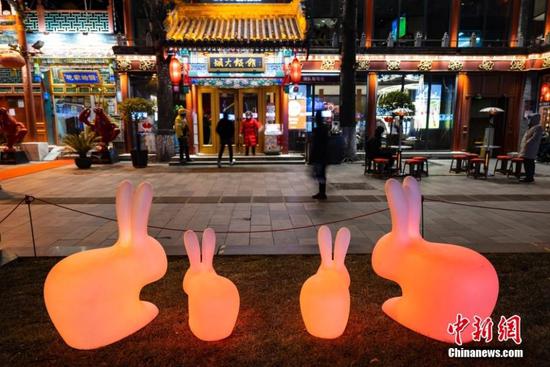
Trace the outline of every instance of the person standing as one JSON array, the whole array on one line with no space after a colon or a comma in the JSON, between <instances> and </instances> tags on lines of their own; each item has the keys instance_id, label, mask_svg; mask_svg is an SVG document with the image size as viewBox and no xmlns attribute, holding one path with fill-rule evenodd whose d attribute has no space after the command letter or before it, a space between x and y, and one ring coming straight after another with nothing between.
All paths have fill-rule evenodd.
<instances>
[{"instance_id":1,"label":"person standing","mask_svg":"<svg viewBox=\"0 0 550 367\"><path fill-rule=\"evenodd\" d=\"M329 153L328 149L329 141L329 128L323 119L321 111L317 111L315 117L315 126L312 132L312 142L310 162L313 164L314 175L318 182L319 186L319 192L311 197L315 199L325 200L327 199L326 190L326 168L329 162Z\"/></svg>"},{"instance_id":2,"label":"person standing","mask_svg":"<svg viewBox=\"0 0 550 367\"><path fill-rule=\"evenodd\" d=\"M251 148L253 156L255 155L257 142L258 142L258 134L260 126L258 121L254 118L251 111L247 111L245 114L245 118L241 125L240 133L243 137L245 146L245 155L249 156L249 149Z\"/></svg>"},{"instance_id":3,"label":"person standing","mask_svg":"<svg viewBox=\"0 0 550 367\"><path fill-rule=\"evenodd\" d=\"M179 145L179 159L180 163L191 162L189 151L189 134L190 130L187 122L185 108L179 108L175 120L173 128L177 137ZM185 155L185 162L184 159L184 153Z\"/></svg>"},{"instance_id":4,"label":"person standing","mask_svg":"<svg viewBox=\"0 0 550 367\"><path fill-rule=\"evenodd\" d=\"M523 136L520 147L520 157L524 158L524 163L526 175L525 177L519 181L528 183L530 182L534 182L535 166L535 160L537 156L542 138L543 134L543 129L540 123L540 114L535 114L531 116L528 125L528 129Z\"/></svg>"},{"instance_id":5,"label":"person standing","mask_svg":"<svg viewBox=\"0 0 550 367\"><path fill-rule=\"evenodd\" d=\"M216 128L216 133L218 134L220 141L220 147L217 164L220 169L221 167L221 161L226 144L229 152L229 162L231 166L236 162L233 158L233 143L235 131L234 123L229 118L228 112L224 111L222 118L218 122Z\"/></svg>"}]
</instances>

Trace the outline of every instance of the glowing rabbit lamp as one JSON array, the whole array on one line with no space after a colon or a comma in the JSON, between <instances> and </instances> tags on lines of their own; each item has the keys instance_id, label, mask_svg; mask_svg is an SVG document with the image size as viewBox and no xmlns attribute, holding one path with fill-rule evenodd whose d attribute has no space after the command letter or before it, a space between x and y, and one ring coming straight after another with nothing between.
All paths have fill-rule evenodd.
<instances>
[{"instance_id":1,"label":"glowing rabbit lamp","mask_svg":"<svg viewBox=\"0 0 550 367\"><path fill-rule=\"evenodd\" d=\"M118 188L116 196L116 211L119 230L119 238L113 246L81 252L63 259L52 268L47 277L44 286L44 297L47 310L53 323L63 339L69 346L79 349L94 349L116 342L144 327L155 318L159 311L154 304L140 300L140 291L146 285L163 277L167 269L167 259L163 248L158 241L148 235L147 228L153 193L150 183L142 183L134 193L131 182L123 181Z\"/></svg>"},{"instance_id":2,"label":"glowing rabbit lamp","mask_svg":"<svg viewBox=\"0 0 550 367\"><path fill-rule=\"evenodd\" d=\"M238 289L230 280L217 274L213 267L213 261L216 239L214 230L208 228L203 232L202 245L202 258L197 235L192 231L187 231L183 237L186 250L190 263L190 267L185 274L183 281L183 289L188 296L188 303L189 325L191 330L196 337L204 341L215 341L223 339L232 334L239 313L240 301Z\"/></svg>"},{"instance_id":3,"label":"glowing rabbit lamp","mask_svg":"<svg viewBox=\"0 0 550 367\"><path fill-rule=\"evenodd\" d=\"M483 319L491 315L497 300L499 289L498 277L491 263L484 257L473 250L455 245L429 242L423 239L419 231L421 207L421 193L417 181L411 177L405 177L403 188L397 180L391 179L386 182L385 188L392 219L392 230L378 241L373 251L372 264L374 271L382 277L398 283L402 290L402 296L389 299L383 304L382 309L388 316L409 329L439 341L454 343L454 336L447 332L449 324L455 322L459 313L471 320L476 315ZM470 324L462 334L464 343L472 340L472 325Z\"/></svg>"},{"instance_id":4,"label":"glowing rabbit lamp","mask_svg":"<svg viewBox=\"0 0 550 367\"><path fill-rule=\"evenodd\" d=\"M350 239L350 231L344 227L339 230L336 237L333 259L332 238L330 229L326 226L321 226L318 232L318 241L321 257L321 264L316 274L312 276L303 284L300 295L300 304L301 312L307 331L314 336L326 339L333 339L342 335L347 325L350 309L350 295L349 291L350 277L344 262Z\"/></svg>"}]
</instances>

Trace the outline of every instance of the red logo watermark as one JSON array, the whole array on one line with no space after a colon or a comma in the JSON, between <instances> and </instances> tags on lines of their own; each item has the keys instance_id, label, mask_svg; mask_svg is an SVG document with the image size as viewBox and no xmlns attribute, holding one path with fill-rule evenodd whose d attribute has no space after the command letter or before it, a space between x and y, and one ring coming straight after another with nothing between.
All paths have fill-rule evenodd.
<instances>
[{"instance_id":1,"label":"red logo watermark","mask_svg":"<svg viewBox=\"0 0 550 367\"><path fill-rule=\"evenodd\" d=\"M517 315L514 315L508 318L501 316L497 327L498 341L503 342L511 340L518 345L522 343L521 332L521 317ZM473 320L472 325L473 329L472 334L472 340L477 342L484 341L487 343L491 342L493 338L493 331L494 323L491 317L483 319L476 315ZM447 331L449 334L454 336L455 342L458 345L462 345L462 334L466 328L472 322L461 314L457 314L456 321L452 323L449 323Z\"/></svg>"}]
</instances>

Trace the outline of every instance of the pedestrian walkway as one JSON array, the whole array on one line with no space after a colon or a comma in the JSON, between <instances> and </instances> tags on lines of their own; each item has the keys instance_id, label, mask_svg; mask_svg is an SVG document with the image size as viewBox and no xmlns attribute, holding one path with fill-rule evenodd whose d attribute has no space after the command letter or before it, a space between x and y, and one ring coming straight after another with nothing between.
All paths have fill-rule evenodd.
<instances>
[{"instance_id":1,"label":"pedestrian walkway","mask_svg":"<svg viewBox=\"0 0 550 367\"><path fill-rule=\"evenodd\" d=\"M0 195L0 219L4 217L20 199L14 192L29 194L52 203L110 218L115 218L114 197L117 183L126 178L136 184L144 180L151 182L156 193L150 219L151 226L201 230L209 226L220 232L239 232L218 235L217 250L219 254L300 254L317 252L316 229L311 227L286 231L277 230L310 226L357 216L385 209L384 180L364 175L361 163L331 166L328 173L328 202L319 202L310 198L317 191L309 167L299 165L212 167L184 167L156 164L144 169L135 169L127 162L108 166L95 166L89 170L79 170L71 165L20 177L3 180ZM460 244L485 252L550 252L550 236L549 215L501 211L455 205L427 200L424 207L425 237L429 240ZM430 176L421 180L422 190L427 199L440 200L485 206L550 212L550 165L537 165L536 184L522 184L500 175L482 181L448 173L450 160L432 160L430 168ZM38 255L64 255L80 250L112 245L117 237L116 224L105 219L90 217L36 201L31 205ZM352 235L350 253L370 253L378 238L390 230L389 213L383 212L330 226L334 229L344 225L350 228ZM22 256L33 254L27 207L19 207L0 227L1 239L0 246ZM150 233L161 242L169 254L183 254L182 232L177 230L150 229Z\"/></svg>"}]
</instances>

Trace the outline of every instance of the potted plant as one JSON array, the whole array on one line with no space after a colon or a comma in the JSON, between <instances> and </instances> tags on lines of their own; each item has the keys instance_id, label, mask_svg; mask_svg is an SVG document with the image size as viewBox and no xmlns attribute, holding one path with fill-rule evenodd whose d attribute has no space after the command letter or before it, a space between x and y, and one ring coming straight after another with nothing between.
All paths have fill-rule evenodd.
<instances>
[{"instance_id":1,"label":"potted plant","mask_svg":"<svg viewBox=\"0 0 550 367\"><path fill-rule=\"evenodd\" d=\"M71 134L67 135L63 138L63 142L66 146L67 150L77 153L79 155L75 159L75 163L78 168L83 169L87 169L91 167L92 163L92 158L87 156L88 152L93 149L98 142L100 138L96 136L93 132L85 130L77 134Z\"/></svg>"},{"instance_id":2,"label":"potted plant","mask_svg":"<svg viewBox=\"0 0 550 367\"><path fill-rule=\"evenodd\" d=\"M130 98L123 101L118 107L123 119L128 127L134 131L134 144L131 153L133 166L136 168L143 168L147 166L148 160L148 149L143 149L142 151L141 137L139 133L139 129L138 124L141 118L152 115L154 111L154 103L143 98L135 97L137 98Z\"/></svg>"}]
</instances>

